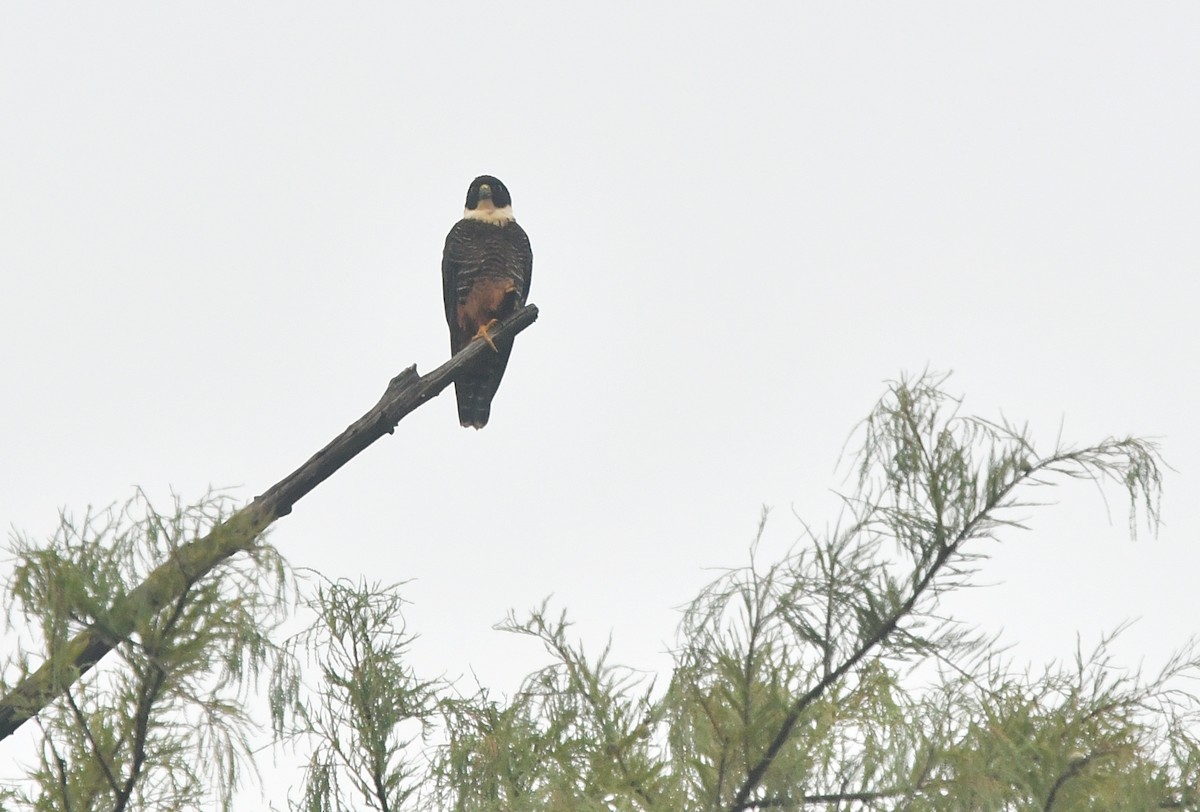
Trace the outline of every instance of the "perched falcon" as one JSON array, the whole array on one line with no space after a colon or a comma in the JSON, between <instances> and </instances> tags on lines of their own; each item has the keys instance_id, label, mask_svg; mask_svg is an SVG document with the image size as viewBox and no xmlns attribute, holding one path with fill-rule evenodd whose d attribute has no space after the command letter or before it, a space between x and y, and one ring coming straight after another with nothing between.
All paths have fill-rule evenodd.
<instances>
[{"instance_id":1,"label":"perched falcon","mask_svg":"<svg viewBox=\"0 0 1200 812\"><path fill-rule=\"evenodd\" d=\"M509 191L500 180L487 175L476 178L468 188L464 216L450 231L446 239L442 265L444 300L453 353L457 353L472 340L483 339L496 352L484 358L455 382L460 425L480 429L488 423L490 406L506 367L512 347L512 340L493 342L488 330L498 321L508 316L525 303L532 275L532 251L527 235L514 219Z\"/></svg>"}]
</instances>

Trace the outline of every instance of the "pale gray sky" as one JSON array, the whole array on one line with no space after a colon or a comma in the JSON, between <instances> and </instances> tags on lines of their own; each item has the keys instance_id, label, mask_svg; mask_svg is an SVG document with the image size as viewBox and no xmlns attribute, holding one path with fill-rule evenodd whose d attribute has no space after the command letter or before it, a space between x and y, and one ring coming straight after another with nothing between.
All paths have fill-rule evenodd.
<instances>
[{"instance_id":1,"label":"pale gray sky","mask_svg":"<svg viewBox=\"0 0 1200 812\"><path fill-rule=\"evenodd\" d=\"M761 503L776 506L767 546L778 554L801 535L793 510L818 527L835 518L835 463L848 432L901 372L951 368L968 412L1030 420L1041 438L1089 441L1124 432L1159 436L1171 464L1160 537L1128 541L1122 495L1110 491L1111 522L1090 487L1062 489L1060 505L1033 513L1033 532L1010 534L981 579L1000 583L953 604L962 619L1005 630L1016 656L1043 660L1134 616L1128 651L1153 662L1193 633L1200 479L1197 307L1200 287L1200 6L1184 3L477 3L179 3L0 4L0 521L39 536L51 531L58 508L125 500L136 486L197 497L211 483L250 498L293 469L375 401L391 376L414 361L425 372L447 357L438 265L443 241L477 173L504 179L536 253L532 297L543 317L520 338L485 431L459 429L451 396L423 407L279 522L272 539L293 563L337 576L413 582L408 590L417 668L428 674L476 674L501 691L543 661L534 643L490 630L509 608L525 609L552 592L594 650L612 633L619 661L661 669L681 605L720 567L743 564Z\"/></svg>"}]
</instances>

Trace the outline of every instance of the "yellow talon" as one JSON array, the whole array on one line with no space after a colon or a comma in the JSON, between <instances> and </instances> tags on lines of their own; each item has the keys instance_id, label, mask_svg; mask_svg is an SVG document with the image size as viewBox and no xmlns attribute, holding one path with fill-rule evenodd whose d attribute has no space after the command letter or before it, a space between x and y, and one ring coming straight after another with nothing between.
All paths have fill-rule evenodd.
<instances>
[{"instance_id":1,"label":"yellow talon","mask_svg":"<svg viewBox=\"0 0 1200 812\"><path fill-rule=\"evenodd\" d=\"M485 324L480 326L473 340L483 339L494 351L499 352L491 337L488 330L498 323L498 319L493 319Z\"/></svg>"}]
</instances>

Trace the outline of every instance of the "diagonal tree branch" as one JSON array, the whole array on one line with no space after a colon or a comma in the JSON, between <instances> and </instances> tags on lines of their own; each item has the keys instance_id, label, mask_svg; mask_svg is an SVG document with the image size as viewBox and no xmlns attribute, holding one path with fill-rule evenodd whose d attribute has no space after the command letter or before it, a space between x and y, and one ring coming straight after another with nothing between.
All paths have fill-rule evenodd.
<instances>
[{"instance_id":1,"label":"diagonal tree branch","mask_svg":"<svg viewBox=\"0 0 1200 812\"><path fill-rule=\"evenodd\" d=\"M422 377L412 365L391 380L379 402L309 460L201 538L181 546L172 553L171 559L153 570L144 582L117 601L104 624L94 623L67 642L43 664L0 699L0 739L6 738L63 692L113 648L130 635L141 620L152 617L215 566L235 553L250 548L261 533L277 519L289 514L297 502L383 435L392 433L399 420L441 392L480 357L492 351L484 342L473 342L441 366ZM526 305L492 331L494 341L509 340L537 320L538 311L535 305Z\"/></svg>"},{"instance_id":2,"label":"diagonal tree branch","mask_svg":"<svg viewBox=\"0 0 1200 812\"><path fill-rule=\"evenodd\" d=\"M974 535L978 527L989 519L991 513L1001 507L1015 489L1037 475L1072 456L1068 453L1049 457L1016 474L994 492L977 512L948 543L943 540L937 546L938 551L914 585L905 601L865 640L838 666L824 675L812 688L793 702L774 737L759 760L748 773L730 808L734 812L754 807L750 796L761 784L765 774L790 739L792 730L805 711L836 682L853 669L859 662L888 638L913 611L919 601L930 591L935 580L959 551Z\"/></svg>"}]
</instances>

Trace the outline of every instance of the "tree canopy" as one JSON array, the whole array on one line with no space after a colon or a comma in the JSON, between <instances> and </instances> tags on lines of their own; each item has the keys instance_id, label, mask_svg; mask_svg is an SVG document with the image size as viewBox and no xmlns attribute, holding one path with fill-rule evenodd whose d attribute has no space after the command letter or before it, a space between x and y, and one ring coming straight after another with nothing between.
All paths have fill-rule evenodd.
<instances>
[{"instance_id":1,"label":"tree canopy","mask_svg":"<svg viewBox=\"0 0 1200 812\"><path fill-rule=\"evenodd\" d=\"M1200 652L1188 641L1154 674L1118 667L1111 652L1112 635L1038 671L1014 664L987 633L944 615L941 598L973 582L989 540L1008 537L1039 504L1032 490L1080 477L1116 486L1128 495L1131 531L1157 527L1162 463L1154 443L1131 437L1039 450L1024 427L965 415L935 375L893 382L854 435L853 482L840 518L826 531L810 530L787 555L767 561L756 544L747 563L715 577L682 612L669 673L647 674L574 640L568 614L546 602L503 621L502 629L539 640L551 659L509 697L416 673L407 656L412 638L402 614L404 586L351 582L292 572L280 552L261 537L195 578L161 610L131 618L113 615L145 578L234 513L228 497L217 494L161 511L141 495L119 509L62 518L58 533L43 544L18 535L10 545L16 561L7 583L11 635L22 642L5 665L3 693L38 669L76 669L69 643L85 629L104 631L114 653L85 674L62 675L63 693L36 712L38 761L3 797L4 809L73 810L233 807L235 788L253 786L266 723L274 743L308 755L303 784L274 802L295 810L379 809L508 810L1143 810L1200 807L1200 705L1189 681L1200 674Z\"/></svg>"}]
</instances>

